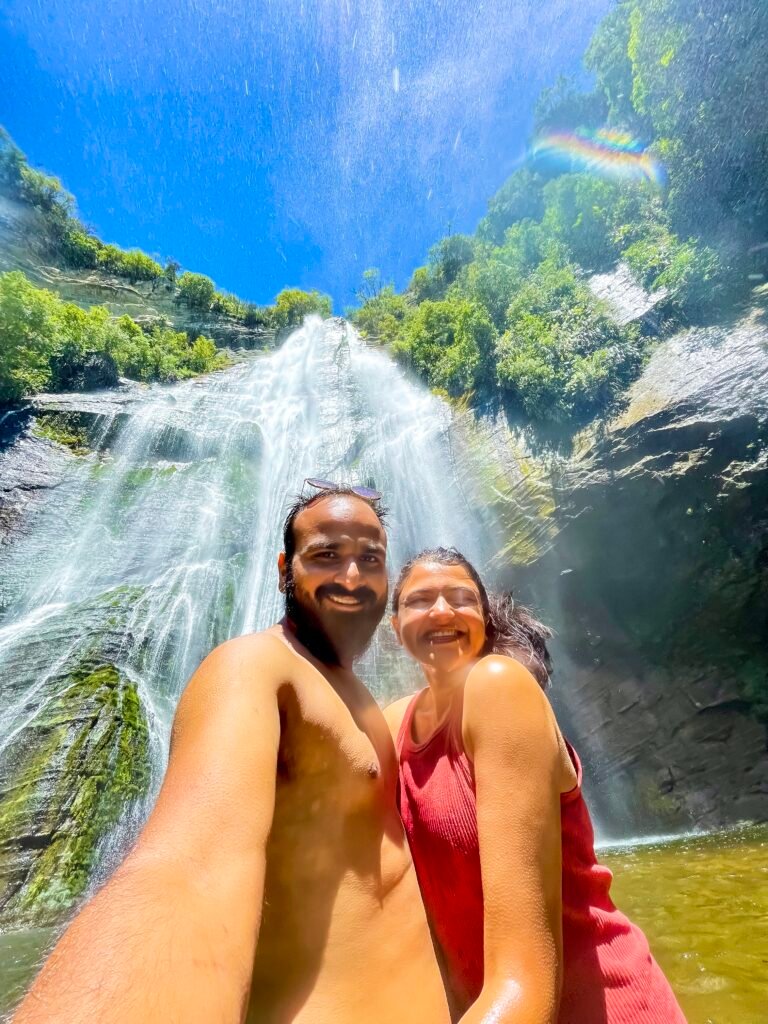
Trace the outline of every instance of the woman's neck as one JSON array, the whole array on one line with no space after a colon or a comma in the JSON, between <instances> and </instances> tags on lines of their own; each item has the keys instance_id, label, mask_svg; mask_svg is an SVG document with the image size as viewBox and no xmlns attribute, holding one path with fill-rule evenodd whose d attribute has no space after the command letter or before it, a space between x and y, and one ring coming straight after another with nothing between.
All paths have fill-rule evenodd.
<instances>
[{"instance_id":1,"label":"woman's neck","mask_svg":"<svg viewBox=\"0 0 768 1024\"><path fill-rule=\"evenodd\" d=\"M431 694L435 719L439 721L447 710L455 694L464 684L474 662L470 662L453 671L444 671L422 663L422 669Z\"/></svg>"}]
</instances>

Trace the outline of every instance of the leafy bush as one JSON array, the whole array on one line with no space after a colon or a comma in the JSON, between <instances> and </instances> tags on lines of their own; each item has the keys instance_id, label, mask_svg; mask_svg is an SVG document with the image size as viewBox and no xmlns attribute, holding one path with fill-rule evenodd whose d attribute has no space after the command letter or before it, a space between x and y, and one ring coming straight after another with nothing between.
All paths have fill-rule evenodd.
<instances>
[{"instance_id":1,"label":"leafy bush","mask_svg":"<svg viewBox=\"0 0 768 1024\"><path fill-rule=\"evenodd\" d=\"M542 226L546 234L567 247L573 260L588 270L604 270L616 259L617 251L612 239L612 211L622 186L584 174L565 174L547 183L544 189L545 210Z\"/></svg>"},{"instance_id":2,"label":"leafy bush","mask_svg":"<svg viewBox=\"0 0 768 1024\"><path fill-rule=\"evenodd\" d=\"M490 318L482 307L465 299L451 299L436 302L428 300L420 304L414 314L405 321L403 329L392 347L393 354L401 362L411 367L434 388L441 390L454 397L458 397L469 391L488 388L488 374L496 333Z\"/></svg>"},{"instance_id":3,"label":"leafy bush","mask_svg":"<svg viewBox=\"0 0 768 1024\"><path fill-rule=\"evenodd\" d=\"M718 254L710 247L692 238L683 243L668 230L661 229L629 246L623 253L623 257L641 283L650 290L666 289L668 293L668 304L685 315L691 317L706 315L713 307L722 303L725 292L732 284Z\"/></svg>"},{"instance_id":4,"label":"leafy bush","mask_svg":"<svg viewBox=\"0 0 768 1024\"><path fill-rule=\"evenodd\" d=\"M117 320L118 330L111 336L108 351L116 363L121 375L141 381L176 381L221 368L227 364L226 355L218 352L212 340L201 335L194 341L184 332L177 332L164 325L156 324L146 331L129 317L124 315Z\"/></svg>"},{"instance_id":5,"label":"leafy bush","mask_svg":"<svg viewBox=\"0 0 768 1024\"><path fill-rule=\"evenodd\" d=\"M189 272L184 272L178 280L179 288L179 299L187 304L190 309L206 312L210 310L216 292L213 281L205 275Z\"/></svg>"},{"instance_id":6,"label":"leafy bush","mask_svg":"<svg viewBox=\"0 0 768 1024\"><path fill-rule=\"evenodd\" d=\"M503 243L506 230L517 222L525 220L539 220L543 214L543 203L542 190L544 182L541 176L526 166L511 175L490 200L487 213L478 226L477 234L480 239L499 245Z\"/></svg>"},{"instance_id":7,"label":"leafy bush","mask_svg":"<svg viewBox=\"0 0 768 1024\"><path fill-rule=\"evenodd\" d=\"M613 322L585 284L579 280L572 266L548 258L522 284L507 313L509 327L497 343L497 379L502 392L532 420L566 423L583 421L609 406L616 396L633 378L639 369L642 347L636 328L620 328Z\"/></svg>"},{"instance_id":8,"label":"leafy bush","mask_svg":"<svg viewBox=\"0 0 768 1024\"><path fill-rule=\"evenodd\" d=\"M429 267L430 275L438 288L444 292L455 280L462 268L473 261L475 254L475 241L468 236L460 234L454 234L442 239L431 248L429 254Z\"/></svg>"},{"instance_id":9,"label":"leafy bush","mask_svg":"<svg viewBox=\"0 0 768 1024\"><path fill-rule=\"evenodd\" d=\"M263 307L249 302L246 306L243 321L245 326L251 328L262 328L265 330L270 330L274 328L273 310L270 306Z\"/></svg>"},{"instance_id":10,"label":"leafy bush","mask_svg":"<svg viewBox=\"0 0 768 1024\"><path fill-rule=\"evenodd\" d=\"M216 291L213 296L210 308L211 312L238 320L244 321L246 312L246 305L239 299L235 296L227 293Z\"/></svg>"},{"instance_id":11,"label":"leafy bush","mask_svg":"<svg viewBox=\"0 0 768 1024\"><path fill-rule=\"evenodd\" d=\"M21 272L15 271L0 275L0 402L6 403L45 389L51 380L50 359L60 345L61 334L58 316L60 302L53 293L33 287Z\"/></svg>"},{"instance_id":12,"label":"leafy bush","mask_svg":"<svg viewBox=\"0 0 768 1024\"><path fill-rule=\"evenodd\" d=\"M330 297L315 290L308 292L293 287L280 292L276 299L273 316L275 326L278 330L299 326L307 315L316 314L324 318L332 316L332 307Z\"/></svg>"},{"instance_id":13,"label":"leafy bush","mask_svg":"<svg viewBox=\"0 0 768 1024\"><path fill-rule=\"evenodd\" d=\"M362 336L390 346L399 335L411 307L405 297L396 293L392 285L387 285L363 303L361 307L352 313L351 317Z\"/></svg>"},{"instance_id":14,"label":"leafy bush","mask_svg":"<svg viewBox=\"0 0 768 1024\"><path fill-rule=\"evenodd\" d=\"M54 293L34 287L22 272L16 271L0 275L0 402L9 403L48 388L59 389L88 385L99 386L112 382L118 373L139 380L176 380L217 369L227 364L226 356L218 351L213 341L202 336L192 340L186 333L174 331L163 325L155 325L146 332L129 317L112 318L106 306L95 306L87 310L63 301Z\"/></svg>"}]
</instances>

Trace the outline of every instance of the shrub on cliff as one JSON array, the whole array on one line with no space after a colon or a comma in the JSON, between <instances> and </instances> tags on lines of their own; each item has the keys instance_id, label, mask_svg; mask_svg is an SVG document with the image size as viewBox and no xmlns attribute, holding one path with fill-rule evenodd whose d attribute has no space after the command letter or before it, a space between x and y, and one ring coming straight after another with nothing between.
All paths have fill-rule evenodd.
<instances>
[{"instance_id":1,"label":"shrub on cliff","mask_svg":"<svg viewBox=\"0 0 768 1024\"><path fill-rule=\"evenodd\" d=\"M175 380L218 369L226 364L226 358L209 338L201 337L192 340L185 332L176 332L161 324L145 331L127 315L114 320L105 306L95 306L87 310L61 300L56 294L33 286L22 272L15 271L0 275L0 403L10 403L46 389L59 390L76 386L79 381L101 384L113 378L115 373L141 380Z\"/></svg>"},{"instance_id":2,"label":"shrub on cliff","mask_svg":"<svg viewBox=\"0 0 768 1024\"><path fill-rule=\"evenodd\" d=\"M172 382L221 368L227 364L226 356L219 352L211 339L201 336L193 341L185 332L172 331L169 327L157 324L146 330L124 315L116 321L117 330L110 338L107 350L116 363L120 374L135 380Z\"/></svg>"},{"instance_id":3,"label":"shrub on cliff","mask_svg":"<svg viewBox=\"0 0 768 1024\"><path fill-rule=\"evenodd\" d=\"M732 274L714 249L693 238L683 242L668 230L661 228L635 242L624 251L623 257L641 283L651 290L666 289L668 293L668 304L689 318L703 317L728 300L735 283Z\"/></svg>"},{"instance_id":4,"label":"shrub on cliff","mask_svg":"<svg viewBox=\"0 0 768 1024\"><path fill-rule=\"evenodd\" d=\"M12 402L28 394L44 390L51 380L50 359L62 342L59 315L61 303L53 293L33 287L20 271L0 275L0 402Z\"/></svg>"},{"instance_id":5,"label":"shrub on cliff","mask_svg":"<svg viewBox=\"0 0 768 1024\"><path fill-rule=\"evenodd\" d=\"M215 287L213 281L205 275L189 272L184 272L178 280L179 291L178 297L192 309L204 312L209 312L215 293Z\"/></svg>"},{"instance_id":6,"label":"shrub on cliff","mask_svg":"<svg viewBox=\"0 0 768 1024\"><path fill-rule=\"evenodd\" d=\"M407 319L392 348L393 353L400 362L411 367L433 387L457 398L469 391L486 389L489 383L487 373L492 354L496 331L486 311L480 306L465 299L449 299L435 302L428 300L420 304L413 315Z\"/></svg>"},{"instance_id":7,"label":"shrub on cliff","mask_svg":"<svg viewBox=\"0 0 768 1024\"><path fill-rule=\"evenodd\" d=\"M359 309L352 311L350 317L363 337L388 345L394 344L400 333L404 322L411 308L406 298L396 293L392 285L386 285L363 302Z\"/></svg>"},{"instance_id":8,"label":"shrub on cliff","mask_svg":"<svg viewBox=\"0 0 768 1024\"><path fill-rule=\"evenodd\" d=\"M636 328L620 328L613 322L585 284L579 280L573 267L551 258L542 263L520 287L507 313L508 328L496 345L498 383L506 399L532 420L566 423L584 421L607 407L636 374L641 361L641 343Z\"/></svg>"},{"instance_id":9,"label":"shrub on cliff","mask_svg":"<svg viewBox=\"0 0 768 1024\"><path fill-rule=\"evenodd\" d=\"M330 297L314 290L308 292L297 288L289 288L281 291L276 298L272 316L274 325L279 330L299 326L307 315L315 314L328 319L332 314L332 306Z\"/></svg>"}]
</instances>

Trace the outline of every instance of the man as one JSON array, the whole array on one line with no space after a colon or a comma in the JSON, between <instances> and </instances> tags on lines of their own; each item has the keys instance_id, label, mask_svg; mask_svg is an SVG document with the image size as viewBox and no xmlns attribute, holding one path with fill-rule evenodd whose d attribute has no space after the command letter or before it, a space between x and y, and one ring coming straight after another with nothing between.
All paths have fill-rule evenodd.
<instances>
[{"instance_id":1,"label":"man","mask_svg":"<svg viewBox=\"0 0 768 1024\"><path fill-rule=\"evenodd\" d=\"M387 603L386 537L377 508L348 489L335 488L296 503L286 521L279 570L287 618L265 632L231 640L212 652L192 677L176 712L167 774L156 805L134 849L109 882L77 916L57 946L14 1018L15 1024L239 1024L448 1024L449 1014L415 876L395 804L397 765L387 725L373 698L352 672L352 662L368 645Z\"/></svg>"}]
</instances>

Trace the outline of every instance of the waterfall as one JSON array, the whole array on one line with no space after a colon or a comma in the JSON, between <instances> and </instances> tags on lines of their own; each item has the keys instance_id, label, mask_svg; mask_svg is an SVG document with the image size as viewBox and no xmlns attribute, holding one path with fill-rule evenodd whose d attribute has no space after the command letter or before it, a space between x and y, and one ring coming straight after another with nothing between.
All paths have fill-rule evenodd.
<instances>
[{"instance_id":1,"label":"waterfall","mask_svg":"<svg viewBox=\"0 0 768 1024\"><path fill-rule=\"evenodd\" d=\"M54 732L65 717L99 716L105 703L134 692L146 721L149 782L132 816L122 813L109 842L113 860L150 807L164 770L173 711L188 677L208 651L226 638L269 626L282 615L276 568L282 521L291 497L301 492L306 477L373 485L382 492L388 516L390 574L423 545L454 544L486 571L501 546L500 532L483 512L465 471L467 458L478 459L453 428L456 417L449 405L412 381L384 354L364 345L346 322L311 318L279 348L204 379L143 388L126 405L105 404L93 455L74 460L64 482L38 511L28 530L0 555L9 592L0 630L0 779L45 735L56 764L45 771L50 802L57 772L67 772L67 748L90 743L94 728ZM414 688L414 670L397 651L388 624L383 624L359 671L382 701ZM29 798L39 817L46 798L39 786ZM121 740L143 750L136 728ZM21 788L38 785L25 767ZM91 687L101 694L91 710Z\"/></svg>"}]
</instances>

